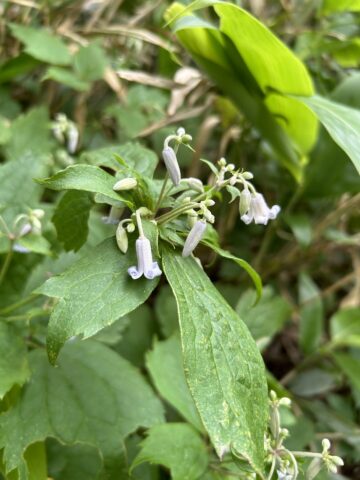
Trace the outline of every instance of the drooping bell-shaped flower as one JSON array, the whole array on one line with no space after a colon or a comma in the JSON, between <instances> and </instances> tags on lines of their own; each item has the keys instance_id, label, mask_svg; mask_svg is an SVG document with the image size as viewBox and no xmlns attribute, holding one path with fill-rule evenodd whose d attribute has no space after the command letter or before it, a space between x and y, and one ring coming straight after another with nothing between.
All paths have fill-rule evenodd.
<instances>
[{"instance_id":1,"label":"drooping bell-shaped flower","mask_svg":"<svg viewBox=\"0 0 360 480\"><path fill-rule=\"evenodd\" d=\"M189 256L197 246L201 240L205 232L206 228L206 221L202 220L198 220L194 225L190 231L183 247L182 256L185 257Z\"/></svg>"},{"instance_id":2,"label":"drooping bell-shaped flower","mask_svg":"<svg viewBox=\"0 0 360 480\"><path fill-rule=\"evenodd\" d=\"M138 264L137 267L135 266L130 267L128 270L129 275L135 280L139 278L143 275L148 279L152 279L163 274L159 267L158 263L153 261L151 249L151 245L149 239L144 236L140 236L136 241L136 252Z\"/></svg>"},{"instance_id":3,"label":"drooping bell-shaped flower","mask_svg":"<svg viewBox=\"0 0 360 480\"><path fill-rule=\"evenodd\" d=\"M163 149L162 154L162 156L167 170L169 174L171 180L175 186L179 185L181 178L181 174L176 154L173 148L169 146L167 146Z\"/></svg>"},{"instance_id":4,"label":"drooping bell-shaped flower","mask_svg":"<svg viewBox=\"0 0 360 480\"><path fill-rule=\"evenodd\" d=\"M258 193L252 193L250 201L248 211L241 216L241 220L246 224L250 224L253 220L257 224L261 224L266 225L269 220L275 219L280 211L280 208L277 204L269 208L262 194Z\"/></svg>"}]
</instances>

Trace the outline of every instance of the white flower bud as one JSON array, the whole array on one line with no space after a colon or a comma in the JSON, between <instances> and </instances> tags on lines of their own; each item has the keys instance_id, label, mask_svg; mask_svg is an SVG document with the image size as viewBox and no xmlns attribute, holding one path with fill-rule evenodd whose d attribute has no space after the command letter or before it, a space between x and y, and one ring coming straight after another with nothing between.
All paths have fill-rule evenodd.
<instances>
[{"instance_id":1,"label":"white flower bud","mask_svg":"<svg viewBox=\"0 0 360 480\"><path fill-rule=\"evenodd\" d=\"M68 140L67 147L68 151L72 154L76 151L78 144L79 137L79 133L75 125L76 124L71 124L67 132L67 136Z\"/></svg>"},{"instance_id":2,"label":"white flower bud","mask_svg":"<svg viewBox=\"0 0 360 480\"><path fill-rule=\"evenodd\" d=\"M233 164L228 164L227 166L227 170L229 171L233 171L235 169L235 165Z\"/></svg>"},{"instance_id":3,"label":"white flower bud","mask_svg":"<svg viewBox=\"0 0 360 480\"><path fill-rule=\"evenodd\" d=\"M331 445L330 441L326 438L325 437L322 441L323 453L329 451L331 447Z\"/></svg>"},{"instance_id":4,"label":"white flower bud","mask_svg":"<svg viewBox=\"0 0 360 480\"><path fill-rule=\"evenodd\" d=\"M253 175L251 172L244 172L241 174L244 179L247 180L253 179L254 176Z\"/></svg>"},{"instance_id":5,"label":"white flower bud","mask_svg":"<svg viewBox=\"0 0 360 480\"><path fill-rule=\"evenodd\" d=\"M189 233L184 245L182 253L182 256L185 257L189 256L197 246L201 240L205 232L206 228L206 222L202 220L198 220L194 225Z\"/></svg>"},{"instance_id":6,"label":"white flower bud","mask_svg":"<svg viewBox=\"0 0 360 480\"><path fill-rule=\"evenodd\" d=\"M186 132L184 128L183 127L179 127L181 128L178 128L177 132L176 132L178 136L182 136L185 135Z\"/></svg>"},{"instance_id":7,"label":"white flower bud","mask_svg":"<svg viewBox=\"0 0 360 480\"><path fill-rule=\"evenodd\" d=\"M128 240L127 233L121 222L120 222L117 228L116 233L116 238L117 244L119 248L122 253L126 253L128 249Z\"/></svg>"},{"instance_id":8,"label":"white flower bud","mask_svg":"<svg viewBox=\"0 0 360 480\"><path fill-rule=\"evenodd\" d=\"M251 202L251 194L247 188L246 188L241 191L239 203L239 210L240 216L242 216L246 214L246 212L248 212Z\"/></svg>"},{"instance_id":9,"label":"white flower bud","mask_svg":"<svg viewBox=\"0 0 360 480\"><path fill-rule=\"evenodd\" d=\"M163 149L162 154L163 159L171 180L176 187L180 182L181 178L181 174L179 166L175 152L172 147L167 146Z\"/></svg>"},{"instance_id":10,"label":"white flower bud","mask_svg":"<svg viewBox=\"0 0 360 480\"><path fill-rule=\"evenodd\" d=\"M209 223L213 223L215 222L215 218L213 214L209 210L205 209L203 214L206 219Z\"/></svg>"},{"instance_id":11,"label":"white flower bud","mask_svg":"<svg viewBox=\"0 0 360 480\"><path fill-rule=\"evenodd\" d=\"M135 227L134 223L129 223L126 228L127 232L130 233L134 232L135 231Z\"/></svg>"},{"instance_id":12,"label":"white flower bud","mask_svg":"<svg viewBox=\"0 0 360 480\"><path fill-rule=\"evenodd\" d=\"M134 178L128 177L130 178L125 178L118 181L117 181L113 187L114 192L115 191L119 191L130 190L136 187L137 185L137 180Z\"/></svg>"},{"instance_id":13,"label":"white flower bud","mask_svg":"<svg viewBox=\"0 0 360 480\"><path fill-rule=\"evenodd\" d=\"M44 217L45 213L43 209L33 209L31 212L32 215L39 219L42 219Z\"/></svg>"},{"instance_id":14,"label":"white flower bud","mask_svg":"<svg viewBox=\"0 0 360 480\"><path fill-rule=\"evenodd\" d=\"M196 178L192 177L189 178L185 179L184 179L188 185L191 189L200 193L203 193L204 191L204 187L202 181Z\"/></svg>"},{"instance_id":15,"label":"white flower bud","mask_svg":"<svg viewBox=\"0 0 360 480\"><path fill-rule=\"evenodd\" d=\"M287 406L287 407L291 406L291 402L290 398L286 397L282 397L279 401L279 405Z\"/></svg>"},{"instance_id":16,"label":"white flower bud","mask_svg":"<svg viewBox=\"0 0 360 480\"><path fill-rule=\"evenodd\" d=\"M333 463L337 466L343 466L344 464L344 462L342 458L338 456L330 456L330 458L332 462Z\"/></svg>"},{"instance_id":17,"label":"white flower bud","mask_svg":"<svg viewBox=\"0 0 360 480\"><path fill-rule=\"evenodd\" d=\"M211 199L205 199L203 203L208 207L214 206L215 205L215 201Z\"/></svg>"},{"instance_id":18,"label":"white flower bud","mask_svg":"<svg viewBox=\"0 0 360 480\"><path fill-rule=\"evenodd\" d=\"M218 162L219 166L224 167L225 167L227 162L226 163L226 159L222 157Z\"/></svg>"}]
</instances>

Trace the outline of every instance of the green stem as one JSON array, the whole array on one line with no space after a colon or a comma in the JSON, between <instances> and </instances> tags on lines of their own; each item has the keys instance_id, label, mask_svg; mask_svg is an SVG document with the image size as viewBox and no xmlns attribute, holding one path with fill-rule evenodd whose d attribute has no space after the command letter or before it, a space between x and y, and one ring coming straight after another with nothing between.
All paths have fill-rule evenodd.
<instances>
[{"instance_id":1,"label":"green stem","mask_svg":"<svg viewBox=\"0 0 360 480\"><path fill-rule=\"evenodd\" d=\"M13 242L10 243L10 248L6 255L5 259L0 272L0 285L1 285L9 268L13 256L13 252L12 248L13 246Z\"/></svg>"},{"instance_id":2,"label":"green stem","mask_svg":"<svg viewBox=\"0 0 360 480\"><path fill-rule=\"evenodd\" d=\"M13 312L15 310L27 304L32 302L40 296L40 294L31 294L31 295L19 301L8 306L1 310L0 311L0 315L6 315Z\"/></svg>"},{"instance_id":3,"label":"green stem","mask_svg":"<svg viewBox=\"0 0 360 480\"><path fill-rule=\"evenodd\" d=\"M140 212L139 210L136 210L136 216L137 224L139 232L139 236L141 237L145 237L142 225L142 222Z\"/></svg>"},{"instance_id":4,"label":"green stem","mask_svg":"<svg viewBox=\"0 0 360 480\"><path fill-rule=\"evenodd\" d=\"M198 206L198 202L190 202L179 207L161 216L156 219L157 224L160 225L168 222L178 217L178 216L195 207Z\"/></svg>"},{"instance_id":5,"label":"green stem","mask_svg":"<svg viewBox=\"0 0 360 480\"><path fill-rule=\"evenodd\" d=\"M161 190L155 207L154 215L156 215L156 214L160 207L164 196L166 186L169 179L169 176L168 171L165 176Z\"/></svg>"}]
</instances>

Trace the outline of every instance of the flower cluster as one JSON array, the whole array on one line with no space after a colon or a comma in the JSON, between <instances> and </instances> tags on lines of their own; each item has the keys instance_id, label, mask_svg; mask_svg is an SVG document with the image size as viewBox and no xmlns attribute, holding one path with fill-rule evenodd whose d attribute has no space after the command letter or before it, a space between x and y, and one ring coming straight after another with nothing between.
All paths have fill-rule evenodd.
<instances>
[{"instance_id":1,"label":"flower cluster","mask_svg":"<svg viewBox=\"0 0 360 480\"><path fill-rule=\"evenodd\" d=\"M52 122L52 131L56 139L62 144L66 144L68 152L71 154L75 153L77 149L79 140L79 133L76 124L67 118L66 114L60 113L56 115L55 121Z\"/></svg>"},{"instance_id":2,"label":"flower cluster","mask_svg":"<svg viewBox=\"0 0 360 480\"><path fill-rule=\"evenodd\" d=\"M15 218L11 228L10 229L1 215L0 218L0 236L6 236L12 244L12 250L19 253L29 253L29 249L19 243L20 239L32 233L33 235L40 236L42 232L42 227L41 220L45 214L44 210L40 209L29 209L28 213L24 213L20 214Z\"/></svg>"},{"instance_id":3,"label":"flower cluster","mask_svg":"<svg viewBox=\"0 0 360 480\"><path fill-rule=\"evenodd\" d=\"M208 185L204 185L200 179L192 177L183 179L177 156L180 145L192 149L189 143L193 139L183 128L179 128L175 133L165 138L162 155L167 172L154 209L151 211L144 207L137 208L130 218L121 219L125 209L114 206L110 210L109 216L104 218L105 223L113 223L117 225L116 238L119 249L125 254L128 249L128 234L138 228L139 236L135 244L138 264L127 271L134 280L142 276L151 279L162 274L157 262L153 261L150 241L144 234L141 217L145 216L159 226L167 224L175 229L179 228L180 237L187 232L182 251L183 258L193 254L194 250L206 235L207 226L215 223L215 215L211 210L215 205L215 199L222 198L217 194L225 188L231 195L231 201L239 198L239 211L241 220L246 224L252 223L266 225L269 220L275 219L280 211L280 207L276 205L269 207L262 194L257 192L251 181L254 174L236 168L234 164L228 163L225 158L221 158L216 165L204 160L213 173ZM136 194L137 190L142 188L137 179L128 176L117 181L113 187L114 191ZM170 179L172 185L167 188L167 183ZM165 212L163 205L167 201ZM167 207L170 203L171 208Z\"/></svg>"}]
</instances>

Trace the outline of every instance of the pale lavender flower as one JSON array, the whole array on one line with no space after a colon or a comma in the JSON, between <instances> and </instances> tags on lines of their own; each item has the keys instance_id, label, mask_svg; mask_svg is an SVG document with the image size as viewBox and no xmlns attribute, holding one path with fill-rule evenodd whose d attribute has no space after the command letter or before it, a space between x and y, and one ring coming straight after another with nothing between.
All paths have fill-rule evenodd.
<instances>
[{"instance_id":1,"label":"pale lavender flower","mask_svg":"<svg viewBox=\"0 0 360 480\"><path fill-rule=\"evenodd\" d=\"M203 220L198 220L194 225L190 231L183 247L182 256L185 257L189 256L197 246L201 240L205 232L206 228L206 222Z\"/></svg>"},{"instance_id":2,"label":"pale lavender flower","mask_svg":"<svg viewBox=\"0 0 360 480\"><path fill-rule=\"evenodd\" d=\"M241 220L246 224L250 224L253 220L257 224L261 224L266 225L270 219L275 219L280 211L280 208L277 204L269 208L262 194L256 193L251 195L251 198L248 211L241 216Z\"/></svg>"},{"instance_id":3,"label":"pale lavender flower","mask_svg":"<svg viewBox=\"0 0 360 480\"><path fill-rule=\"evenodd\" d=\"M12 249L13 251L18 253L22 253L27 254L25 253L30 253L30 250L26 247L23 246L16 242L16 243L13 244L13 248Z\"/></svg>"},{"instance_id":4,"label":"pale lavender flower","mask_svg":"<svg viewBox=\"0 0 360 480\"><path fill-rule=\"evenodd\" d=\"M128 270L129 275L135 280L139 278L143 275L148 279L152 279L162 274L157 262L153 261L150 241L144 236L140 236L136 241L136 252L138 264L137 267L135 266L130 267Z\"/></svg>"},{"instance_id":5,"label":"pale lavender flower","mask_svg":"<svg viewBox=\"0 0 360 480\"><path fill-rule=\"evenodd\" d=\"M179 185L181 178L181 174L180 170L175 151L172 147L167 146L162 150L162 155L163 159L171 180L175 186Z\"/></svg>"}]
</instances>

